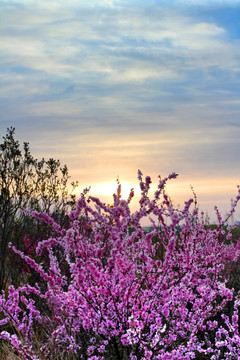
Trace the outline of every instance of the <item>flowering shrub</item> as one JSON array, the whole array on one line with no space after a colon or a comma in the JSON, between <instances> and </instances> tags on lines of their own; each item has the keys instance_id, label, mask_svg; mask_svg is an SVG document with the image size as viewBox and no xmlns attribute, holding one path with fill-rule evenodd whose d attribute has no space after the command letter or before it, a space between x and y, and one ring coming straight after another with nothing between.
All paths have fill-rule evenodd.
<instances>
[{"instance_id":1,"label":"flowering shrub","mask_svg":"<svg viewBox=\"0 0 240 360\"><path fill-rule=\"evenodd\" d=\"M240 297L237 291L229 286L232 264L237 263L240 255L240 242L231 239L231 228L224 234L224 222L217 209L218 225L214 230L206 225L198 209L195 197L186 202L183 210L175 209L165 191L166 182L178 175L174 173L160 180L152 200L148 196L151 180L148 175L144 181L140 170L138 174L141 192L138 211L131 213L129 205L134 194L132 189L127 200L122 200L120 184L112 206L107 206L97 198L89 196L87 190L83 191L75 209L69 215L70 225L67 229L58 225L48 214L32 212L33 216L43 220L56 235L38 243L36 251L38 258L47 250L48 260L41 264L12 245L12 250L26 262L27 266L38 273L42 280L34 286L27 284L17 288L10 286L7 294L1 294L0 305L2 313L0 323L3 327L0 338L8 340L24 359L56 359L57 357L95 360L118 359L238 359L240 351L239 316ZM147 216L153 224L153 231L145 233L140 221ZM35 341L38 332L44 334L41 347L37 346ZM231 211L233 212L240 198L240 190Z\"/></svg>"}]
</instances>

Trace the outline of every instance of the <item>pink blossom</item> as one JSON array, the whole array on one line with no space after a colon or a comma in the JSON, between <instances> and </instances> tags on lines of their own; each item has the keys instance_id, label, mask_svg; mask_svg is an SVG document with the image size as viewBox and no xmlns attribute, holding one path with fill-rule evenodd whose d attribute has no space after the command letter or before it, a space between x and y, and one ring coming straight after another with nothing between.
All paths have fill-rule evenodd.
<instances>
[{"instance_id":1,"label":"pink blossom","mask_svg":"<svg viewBox=\"0 0 240 360\"><path fill-rule=\"evenodd\" d=\"M229 284L231 273L225 270L232 264L236 264L240 257L240 241L232 242L230 234L234 227L226 230L224 221L216 208L219 225L214 230L204 224L196 203L196 197L187 201L182 210L174 208L165 190L166 183L178 175L174 173L160 180L152 200L149 195L151 180L148 176L143 181L143 175L139 170L138 177L140 183L141 197L138 210L131 213L129 204L133 196L132 191L127 202L122 200L120 183L112 206L108 206L95 197L87 197L87 190L82 193L75 209L69 215L70 228L61 228L48 214L31 213L54 228L55 235L39 243L37 249L38 257L44 248L48 255L48 268L11 245L12 250L25 261L27 265L41 277L41 283L35 285L27 283L18 288L10 286L8 293L0 295L1 318L0 325L3 329L0 334L1 339L9 341L24 359L31 355L31 359L38 359L39 353L33 351L34 333L37 324L43 327L48 337L41 349L42 355L50 359L54 351L77 355L80 359L102 360L115 356L134 360L141 359L157 360L162 359L193 359L203 355L211 359L231 358L231 353L236 359L240 351L239 316L240 295ZM153 230L147 235L141 224L142 219L147 216L153 225ZM38 297L43 302L49 316L48 318L37 305ZM9 324L16 331L11 334L6 332L4 327ZM233 306L232 314L226 313L226 306ZM234 207L239 200L238 195Z\"/></svg>"}]
</instances>

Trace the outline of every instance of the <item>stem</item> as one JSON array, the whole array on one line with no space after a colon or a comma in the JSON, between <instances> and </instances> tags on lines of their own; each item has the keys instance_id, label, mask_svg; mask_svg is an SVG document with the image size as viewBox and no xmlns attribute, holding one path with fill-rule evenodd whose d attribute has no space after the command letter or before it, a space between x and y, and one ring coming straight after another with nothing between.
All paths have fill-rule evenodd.
<instances>
[{"instance_id":1,"label":"stem","mask_svg":"<svg viewBox=\"0 0 240 360\"><path fill-rule=\"evenodd\" d=\"M113 343L116 354L118 360L122 360L122 358L119 350L118 345L116 341L116 340L115 336L113 339Z\"/></svg>"}]
</instances>

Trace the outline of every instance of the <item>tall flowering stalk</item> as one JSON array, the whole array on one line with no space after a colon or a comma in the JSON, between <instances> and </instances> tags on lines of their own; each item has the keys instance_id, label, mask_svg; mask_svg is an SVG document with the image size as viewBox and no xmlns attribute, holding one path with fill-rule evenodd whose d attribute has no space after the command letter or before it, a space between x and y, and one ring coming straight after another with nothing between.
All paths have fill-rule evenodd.
<instances>
[{"instance_id":1,"label":"tall flowering stalk","mask_svg":"<svg viewBox=\"0 0 240 360\"><path fill-rule=\"evenodd\" d=\"M112 207L108 206L96 198L88 196L87 188L82 194L75 209L69 215L70 227L66 229L60 227L46 214L31 213L53 227L56 236L40 242L36 250L38 257L44 252L48 253L48 266L39 263L12 246L17 256L22 257L30 268L38 273L42 281L34 286L27 284L18 288L10 287L8 296L1 295L2 326L12 325L16 331L11 334L4 329L0 334L0 338L9 340L14 348L27 359L56 358L56 354L71 355L77 359L103 360L108 359L223 359L237 359L240 349L239 324L238 316L240 297L236 290L228 287L228 275L226 268L238 261L240 254L240 241L231 241L231 228L223 238L224 222L218 211L219 226L214 230L206 226L197 207L196 199L191 199L185 203L183 210L175 209L165 191L167 181L177 176L174 172L166 178L160 180L152 200L149 196L151 179L148 175L143 181L143 174L139 171L138 176L141 192L138 211L131 213L129 205L134 194L132 190L127 200L122 200L120 183ZM45 341L39 350L34 342L37 326L45 330ZM153 231L146 233L141 225L141 220L148 215L153 225ZM232 303L232 311L225 310ZM238 193L235 208L240 197Z\"/></svg>"}]
</instances>

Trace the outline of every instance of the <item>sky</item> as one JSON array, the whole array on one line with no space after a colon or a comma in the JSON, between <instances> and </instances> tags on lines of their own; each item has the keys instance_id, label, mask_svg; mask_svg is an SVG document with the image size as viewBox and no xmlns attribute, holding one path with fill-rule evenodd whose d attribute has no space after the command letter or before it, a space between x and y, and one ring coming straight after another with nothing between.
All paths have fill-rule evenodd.
<instances>
[{"instance_id":1,"label":"sky","mask_svg":"<svg viewBox=\"0 0 240 360\"><path fill-rule=\"evenodd\" d=\"M159 174L163 177L174 171L180 175L168 188L169 194L175 204L182 204L192 196L191 184L197 194L200 206L213 220L215 204L224 213L231 208L231 200L237 193L237 186L240 180L240 0L55 0L0 0L1 6L0 23L0 136L6 135L6 129L11 126L16 127L16 137L20 142L28 141L33 155L38 158L56 158L68 166L72 180L79 180L79 191L91 185L91 193L108 202L116 188L116 179L119 175L124 197L132 186L138 194L137 172L140 168L144 175L150 175L156 188ZM235 216L240 218L240 209Z\"/></svg>"}]
</instances>

